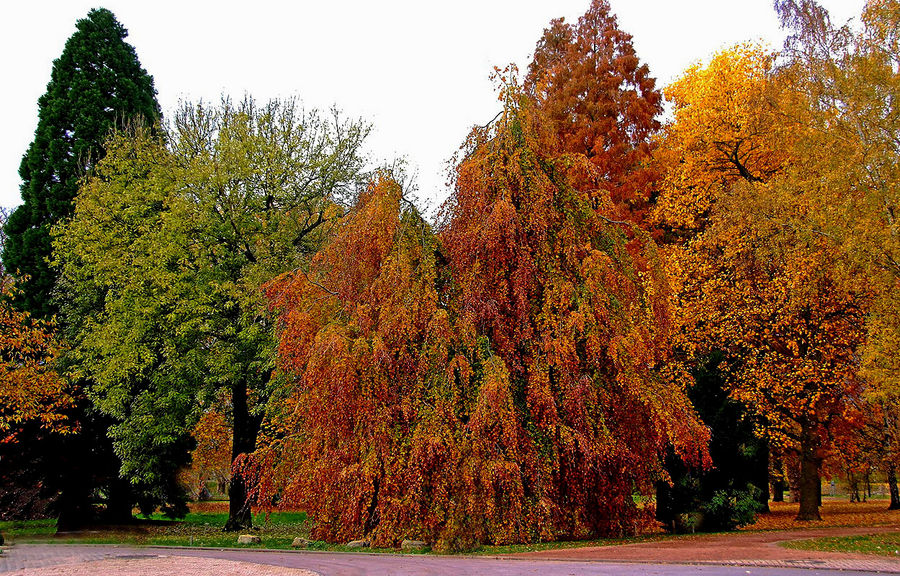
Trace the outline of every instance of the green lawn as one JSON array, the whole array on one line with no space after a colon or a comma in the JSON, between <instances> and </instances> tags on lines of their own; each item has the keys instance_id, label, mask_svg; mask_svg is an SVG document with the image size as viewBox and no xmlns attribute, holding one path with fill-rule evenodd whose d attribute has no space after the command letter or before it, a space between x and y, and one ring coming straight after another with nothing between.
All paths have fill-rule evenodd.
<instances>
[{"instance_id":1,"label":"green lawn","mask_svg":"<svg viewBox=\"0 0 900 576\"><path fill-rule=\"evenodd\" d=\"M795 541L783 543L782 546L795 549L835 552L849 552L881 555L900 558L900 532L884 533L885 534L838 537L830 537Z\"/></svg>"},{"instance_id":2,"label":"green lawn","mask_svg":"<svg viewBox=\"0 0 900 576\"><path fill-rule=\"evenodd\" d=\"M181 521L171 521L160 515L154 515L147 519L139 520L133 525L118 527L100 527L70 534L56 534L55 519L18 522L0 522L0 530L10 542L43 542L97 544L119 544L215 547L237 547L237 533L223 533L222 529L227 519L227 512L191 512ZM260 536L261 544L240 546L248 548L289 549L295 536L310 538L306 514L302 512L274 512L267 517L263 512L254 516L254 529L248 532ZM493 555L564 548L618 544L662 538L667 536L654 535L634 538L552 542L501 546L483 546L471 553L482 555ZM310 544L309 549L335 551L361 551L341 545L315 541ZM366 552L397 552L397 549L382 549L366 548ZM410 553L428 553L428 549Z\"/></svg>"},{"instance_id":3,"label":"green lawn","mask_svg":"<svg viewBox=\"0 0 900 576\"><path fill-rule=\"evenodd\" d=\"M204 513L192 512L180 521L169 521L159 514L137 521L132 525L117 527L104 527L92 528L76 533L56 535L56 520L0 522L0 530L9 542L47 541L69 543L120 543L150 545L228 547L236 546L237 534L222 532L228 513ZM277 512L266 516L263 512L254 516L255 529L249 532L260 536L263 544L249 547L289 548L295 536L308 536L306 514L302 512Z\"/></svg>"}]
</instances>

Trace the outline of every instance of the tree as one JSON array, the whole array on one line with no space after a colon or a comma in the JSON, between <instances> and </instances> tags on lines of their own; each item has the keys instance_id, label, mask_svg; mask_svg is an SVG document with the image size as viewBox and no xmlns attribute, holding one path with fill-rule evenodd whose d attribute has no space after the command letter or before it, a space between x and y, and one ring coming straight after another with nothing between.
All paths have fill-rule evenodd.
<instances>
[{"instance_id":1,"label":"tree","mask_svg":"<svg viewBox=\"0 0 900 576\"><path fill-rule=\"evenodd\" d=\"M192 431L192 435L196 442L196 447L191 453L191 462L189 467L181 471L180 476L184 485L188 486L194 496L200 499L210 498L210 493L206 485L210 482L216 483L218 494L226 494L231 475L232 461L231 453L232 437L231 427L222 411L224 407L212 406L205 409Z\"/></svg>"},{"instance_id":2,"label":"tree","mask_svg":"<svg viewBox=\"0 0 900 576\"><path fill-rule=\"evenodd\" d=\"M50 232L53 225L71 214L73 201L80 181L104 154L103 144L110 130L117 125L135 118L143 118L151 124L161 117L152 78L141 66L133 47L124 40L128 33L109 10L94 9L76 23L76 32L69 38L61 55L54 63L47 91L38 101L38 124L34 139L24 156L19 170L23 203L10 216L5 230L9 237L2 254L5 267L10 273L28 278L21 282L22 296L18 305L38 318L47 318L57 311L52 294L57 274L50 268L51 246Z\"/></svg>"},{"instance_id":3,"label":"tree","mask_svg":"<svg viewBox=\"0 0 900 576\"><path fill-rule=\"evenodd\" d=\"M668 357L668 289L655 243L635 225L614 221L603 214L613 203L603 191L576 187L589 157L569 153L543 119L543 112L512 83L506 86L504 113L495 125L471 134L467 156L457 169L457 189L449 202L441 234L459 296L455 311L463 328L485 336L509 373L505 388L518 407L510 423L525 439L522 473L526 494L542 502L554 531L572 537L633 532L642 512L633 505L631 493L644 490L660 473L661 457L668 445L689 462L705 459L706 431L699 424L682 388L665 383L662 372Z\"/></svg>"},{"instance_id":4,"label":"tree","mask_svg":"<svg viewBox=\"0 0 900 576\"><path fill-rule=\"evenodd\" d=\"M76 431L78 425L71 417L71 409L78 394L53 370L59 347L52 325L44 321L33 319L29 313L15 309L14 302L19 292L14 278L8 275L0 263L0 370L0 474L0 518L20 518L43 513L51 500L41 490L42 480L39 460L32 452L37 439L56 438ZM6 211L0 207L0 248L5 240L2 227L6 219Z\"/></svg>"},{"instance_id":5,"label":"tree","mask_svg":"<svg viewBox=\"0 0 900 576\"><path fill-rule=\"evenodd\" d=\"M485 411L476 425L472 403L487 402L477 395L478 383L489 376L474 376L461 352L455 356L456 338L438 292L441 270L437 238L415 209L403 197L401 187L389 173L378 174L306 267L287 273L266 287L271 303L279 312L279 367L291 383L282 400L270 406L264 441L253 461L260 499L304 508L315 521L311 532L317 537L336 541L364 535L377 543L394 545L406 536L426 538L445 550L468 546L486 535L485 516L492 517L496 527L506 520L514 526L519 520L504 518L502 509L488 510L476 485L488 474L473 451L480 430L488 428ZM497 461L493 481L498 487L511 479ZM504 448L513 440L497 438Z\"/></svg>"},{"instance_id":6,"label":"tree","mask_svg":"<svg viewBox=\"0 0 900 576\"><path fill-rule=\"evenodd\" d=\"M863 341L862 327L870 295L841 275L841 255L825 238L808 235L794 227L780 225L784 216L801 217L809 207L782 193L777 182L795 160L789 153L793 142L806 134L796 127L782 123L776 111L799 96L769 78L767 71L770 60L760 51L741 46L717 55L707 68L695 67L669 89L674 101L674 122L668 128L663 151L673 169L667 174L655 217L684 240L670 249L677 297L678 346L688 359L722 349L730 396L750 407L776 449L798 450L800 465L800 520L818 519L819 471L827 441L827 429L842 415L844 399L858 387L856 351Z\"/></svg>"},{"instance_id":7,"label":"tree","mask_svg":"<svg viewBox=\"0 0 900 576\"><path fill-rule=\"evenodd\" d=\"M674 531L709 531L730 530L743 525L753 523L757 512L767 511L768 495L768 446L764 439L758 436L756 423L746 406L730 397L723 372L720 368L722 353L717 351L709 355L705 362L701 362L692 370L693 382L688 388L687 393L701 420L710 430L710 456L713 466L704 470L687 466L677 458L670 458L666 461L671 482L659 482L657 490L657 517L667 529Z\"/></svg>"},{"instance_id":8,"label":"tree","mask_svg":"<svg viewBox=\"0 0 900 576\"><path fill-rule=\"evenodd\" d=\"M875 292L867 323L867 341L862 351L862 372L874 396L883 398L900 393L900 359L897 354L900 337L900 228L896 225L900 209L898 155L900 151L900 115L895 104L900 94L900 38L900 4L895 0L872 0L862 12L860 28L833 25L826 11L813 1L782 0L775 4L784 25L791 33L786 42L780 76L801 97L783 113L792 126L802 126L807 137L794 143L792 151L799 161L778 183L784 196L790 195L809 206L809 210L791 219L783 217L784 224L830 240L848 257L848 267L858 283Z\"/></svg>"},{"instance_id":9,"label":"tree","mask_svg":"<svg viewBox=\"0 0 900 576\"><path fill-rule=\"evenodd\" d=\"M657 117L662 111L662 99L646 64L641 63L633 48L630 35L619 29L607 0L593 0L587 12L573 25L566 24L562 18L552 21L537 45L524 84L525 90L534 100L550 130L556 131L561 150L587 159L573 184L580 189L593 191L595 203L613 217L626 217L642 222L654 193L658 172L649 157L654 147L653 136L660 127Z\"/></svg>"},{"instance_id":10,"label":"tree","mask_svg":"<svg viewBox=\"0 0 900 576\"><path fill-rule=\"evenodd\" d=\"M159 487L147 506L169 502L177 507L183 496L174 483L178 465L186 462L200 401L226 392L233 429L231 459L237 470L246 454L253 452L265 401L272 389L273 345L271 325L260 289L261 284L303 262L318 244L322 228L343 212L337 201L352 195L363 163L359 149L368 129L364 124L300 109L296 101L273 101L261 107L249 98L236 105L227 100L218 108L184 105L165 141L139 126L108 141L108 153L78 194L74 218L58 231L55 245L64 286L77 296L65 312L71 323L74 369L93 380L87 392L101 411L116 420L109 432L122 462L121 473L134 484ZM250 526L250 506L241 474L231 475L228 531Z\"/></svg>"},{"instance_id":11,"label":"tree","mask_svg":"<svg viewBox=\"0 0 900 576\"><path fill-rule=\"evenodd\" d=\"M28 424L35 423L45 432L62 433L72 432L73 425L66 412L73 402L70 387L53 371L53 365L59 346L50 325L45 322L33 319L28 312L19 311L14 306L14 299L20 294L14 278L8 275L0 263L0 445L17 444L19 435ZM0 227L5 223L6 211L0 208ZM0 248L6 240L0 229Z\"/></svg>"},{"instance_id":12,"label":"tree","mask_svg":"<svg viewBox=\"0 0 900 576\"><path fill-rule=\"evenodd\" d=\"M493 122L472 131L455 171L455 191L444 206L435 236L392 177L377 178L307 267L301 267L271 283L267 292L280 318L279 367L289 385L281 401L271 403L264 440L249 469L262 499L309 509L315 536L331 540L367 537L376 545L394 545L406 536L427 539L438 549L467 549L483 542L504 543L632 533L652 516L635 501L665 475L661 463L668 448L690 462L706 461L707 430L700 425L681 387L665 378L670 320L665 272L654 241L635 224L613 219L624 200L614 197L641 169L649 143L619 142L608 149L602 143L603 129L616 130L617 106L633 99L628 82L620 77L615 46L594 61L595 79L609 90L592 90L588 110L604 110L592 134L595 146L572 146L573 137L553 114L557 106L534 92L543 80L519 87L513 70L501 79L504 108ZM572 33L620 38L606 4L596 1L577 29L554 24L568 43ZM635 121L635 132L653 123L643 116Z\"/></svg>"}]
</instances>

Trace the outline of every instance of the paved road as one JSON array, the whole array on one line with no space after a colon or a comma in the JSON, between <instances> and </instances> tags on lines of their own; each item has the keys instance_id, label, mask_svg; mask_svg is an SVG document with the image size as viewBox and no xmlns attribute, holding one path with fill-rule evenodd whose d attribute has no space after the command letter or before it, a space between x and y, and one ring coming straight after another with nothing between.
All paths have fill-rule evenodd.
<instances>
[{"instance_id":1,"label":"paved road","mask_svg":"<svg viewBox=\"0 0 900 576\"><path fill-rule=\"evenodd\" d=\"M417 556L313 552L152 548L138 548L119 546L97 546L21 544L6 550L0 561L0 573L25 569L25 573L47 567L102 561L116 566L117 559L134 559L149 560L156 557L188 557L224 560L258 565L263 572L263 565L311 570L325 576L350 576L376 574L387 574L399 576L464 575L509 576L518 575L563 576L649 576L654 575L685 576L812 576L817 574L832 576L853 576L870 575L878 572L823 569L810 564L799 567L756 567L706 564L701 565L563 561L526 558L499 558L456 556ZM115 570L104 571L105 576L115 576Z\"/></svg>"}]
</instances>

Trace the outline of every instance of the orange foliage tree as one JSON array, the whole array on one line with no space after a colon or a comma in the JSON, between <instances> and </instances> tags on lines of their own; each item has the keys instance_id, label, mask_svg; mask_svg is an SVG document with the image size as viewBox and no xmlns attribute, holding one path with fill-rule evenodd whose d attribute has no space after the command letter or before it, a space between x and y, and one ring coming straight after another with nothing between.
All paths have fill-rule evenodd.
<instances>
[{"instance_id":1,"label":"orange foliage tree","mask_svg":"<svg viewBox=\"0 0 900 576\"><path fill-rule=\"evenodd\" d=\"M707 462L708 431L699 422L682 389L665 377L671 324L667 278L654 241L638 226L640 197L649 197L648 154L660 98L604 2L597 0L576 27L554 22L538 49L525 89L518 84L513 70L502 82L503 111L489 125L472 131L456 169L456 189L443 208L437 236L403 197L400 186L385 174L375 180L309 265L271 283L267 293L280 318L279 365L289 384L283 400L272 405L264 428L265 441L245 473L255 478L259 500L302 507L311 513L314 536L334 540L365 536L376 545L393 545L403 538L422 538L442 549L468 548L482 542L504 543L633 533L653 517L653 509L635 502L666 475L661 460L669 447L691 462Z\"/></svg>"},{"instance_id":2,"label":"orange foliage tree","mask_svg":"<svg viewBox=\"0 0 900 576\"><path fill-rule=\"evenodd\" d=\"M485 516L500 524L499 510L479 506L481 472L472 461L477 436L496 433L488 407L475 408L481 381L492 382L504 374L496 362L483 362L477 376L466 360L450 355L454 345L448 313L440 304L437 241L429 227L412 207L405 205L400 185L387 175L381 175L358 200L351 212L336 224L330 240L314 257L308 269L284 275L270 284L267 292L280 317L279 367L294 379L285 398L272 407L263 428L263 438L249 474L257 476L257 497L263 502L278 501L305 509L314 521L313 536L335 541L364 535L377 544L395 544L403 537L424 537L445 548L458 547L486 537ZM503 464L492 467L496 482L503 484ZM516 461L511 454L504 464L511 469ZM515 437L501 441L514 450ZM497 495L515 500L514 491ZM481 404L493 399L488 392Z\"/></svg>"},{"instance_id":3,"label":"orange foliage tree","mask_svg":"<svg viewBox=\"0 0 900 576\"><path fill-rule=\"evenodd\" d=\"M232 461L231 452L233 428L221 410L214 407L205 409L190 433L196 442L196 447L191 453L191 464L179 474L183 483L198 497L209 497L206 488L207 482L216 482L218 493L225 494L231 477Z\"/></svg>"},{"instance_id":4,"label":"orange foliage tree","mask_svg":"<svg viewBox=\"0 0 900 576\"><path fill-rule=\"evenodd\" d=\"M45 322L31 318L28 312L17 310L12 301L16 294L15 281L0 268L0 444L15 443L24 426L33 422L46 432L66 433L73 430L73 424L65 412L74 402L67 384L52 368L58 345L49 325Z\"/></svg>"},{"instance_id":5,"label":"orange foliage tree","mask_svg":"<svg viewBox=\"0 0 900 576\"><path fill-rule=\"evenodd\" d=\"M557 134L558 153L567 153L583 159L578 171L570 171L571 184L581 190L591 191L595 205L640 222L645 215L655 188L658 171L648 158L654 146L653 136L660 126L657 116L662 112L662 98L646 65L641 63L634 50L630 35L620 29L607 0L593 0L587 12L574 24L566 24L563 19L553 20L538 43L524 83L525 90L534 101L549 129Z\"/></svg>"},{"instance_id":6,"label":"orange foliage tree","mask_svg":"<svg viewBox=\"0 0 900 576\"><path fill-rule=\"evenodd\" d=\"M781 224L785 213L802 214L809 207L783 194L773 182L791 159L786 154L792 138L801 137L796 128L780 123L776 110L780 99L798 96L780 89L770 72L770 57L756 47L740 46L717 55L707 67L693 67L666 92L674 104L674 121L667 129L661 156L669 168L655 213L655 219L679 240L671 248L671 270L677 297L678 347L689 361L716 348L725 352L730 395L754 410L770 440L778 448L798 451L800 466L800 519L818 519L819 468L826 451L828 427L840 418L847 395L854 392L858 362L856 350L862 342L868 295L841 274L841 256L830 241Z\"/></svg>"},{"instance_id":7,"label":"orange foliage tree","mask_svg":"<svg viewBox=\"0 0 900 576\"><path fill-rule=\"evenodd\" d=\"M670 321L666 277L654 242L631 221L614 221L616 203L609 190L590 183L625 180L636 163L607 161L624 173L584 178L596 169L588 152L568 150L565 137L543 107L517 85L514 76L503 87L504 109L495 122L472 132L456 171L456 190L444 207L437 238L411 205L405 205L400 186L384 174L370 186L309 266L277 279L267 292L280 317L279 365L291 384L283 400L270 407L263 444L246 473L255 477L259 500L303 507L314 521L313 535L331 540L365 536L378 545L394 544L406 537L426 539L440 549L467 548L481 542L502 543L632 533L652 517L652 507L638 506L635 496L651 492L655 481L665 477L661 459L669 446L688 461L705 461L708 432L698 421L682 389L665 379Z\"/></svg>"},{"instance_id":8,"label":"orange foliage tree","mask_svg":"<svg viewBox=\"0 0 900 576\"><path fill-rule=\"evenodd\" d=\"M545 113L511 81L504 89L506 109L496 124L471 134L468 157L458 166L456 190L447 206L442 234L457 292L456 313L461 329L486 336L494 352L509 370L506 392L521 406L514 422L528 441L525 454L535 463L523 467L525 486L534 487L543 513L560 536L628 533L647 510L634 506L632 493L651 491L651 482L661 477L660 456L668 445L689 461L705 458L707 431L700 425L681 388L667 384L662 375L668 360L669 315L668 290L662 263L653 241L634 224L613 220L603 212L615 208L608 190L580 187L591 157L569 151Z\"/></svg>"}]
</instances>

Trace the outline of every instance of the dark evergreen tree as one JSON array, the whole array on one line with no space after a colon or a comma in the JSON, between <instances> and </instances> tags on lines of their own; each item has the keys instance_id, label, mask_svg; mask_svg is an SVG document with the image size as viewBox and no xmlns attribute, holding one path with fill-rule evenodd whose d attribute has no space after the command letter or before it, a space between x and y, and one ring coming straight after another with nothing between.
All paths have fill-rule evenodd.
<instances>
[{"instance_id":1,"label":"dark evergreen tree","mask_svg":"<svg viewBox=\"0 0 900 576\"><path fill-rule=\"evenodd\" d=\"M61 56L54 63L46 93L39 100L39 117L34 139L24 156L20 167L22 204L11 214L6 226L8 238L1 256L8 272L27 277L19 304L37 317L48 317L57 310L51 296L57 275L48 262L51 252L50 230L54 224L71 213L73 201L81 178L103 154L103 143L113 127L139 118L152 124L160 118L160 112L152 77L141 67L134 48L124 40L128 33L108 9L94 9L76 24L77 31L68 40Z\"/></svg>"},{"instance_id":2,"label":"dark evergreen tree","mask_svg":"<svg viewBox=\"0 0 900 576\"><path fill-rule=\"evenodd\" d=\"M657 518L671 531L698 531L727 530L753 522L757 513L768 509L768 444L755 434L752 420L743 405L729 398L724 386L724 376L720 368L722 354L713 354L694 371L695 384L688 390L688 395L698 414L711 431L710 451L713 467L708 470L699 470L687 466L678 458L671 457L665 462L673 484L660 483L657 490Z\"/></svg>"}]
</instances>

